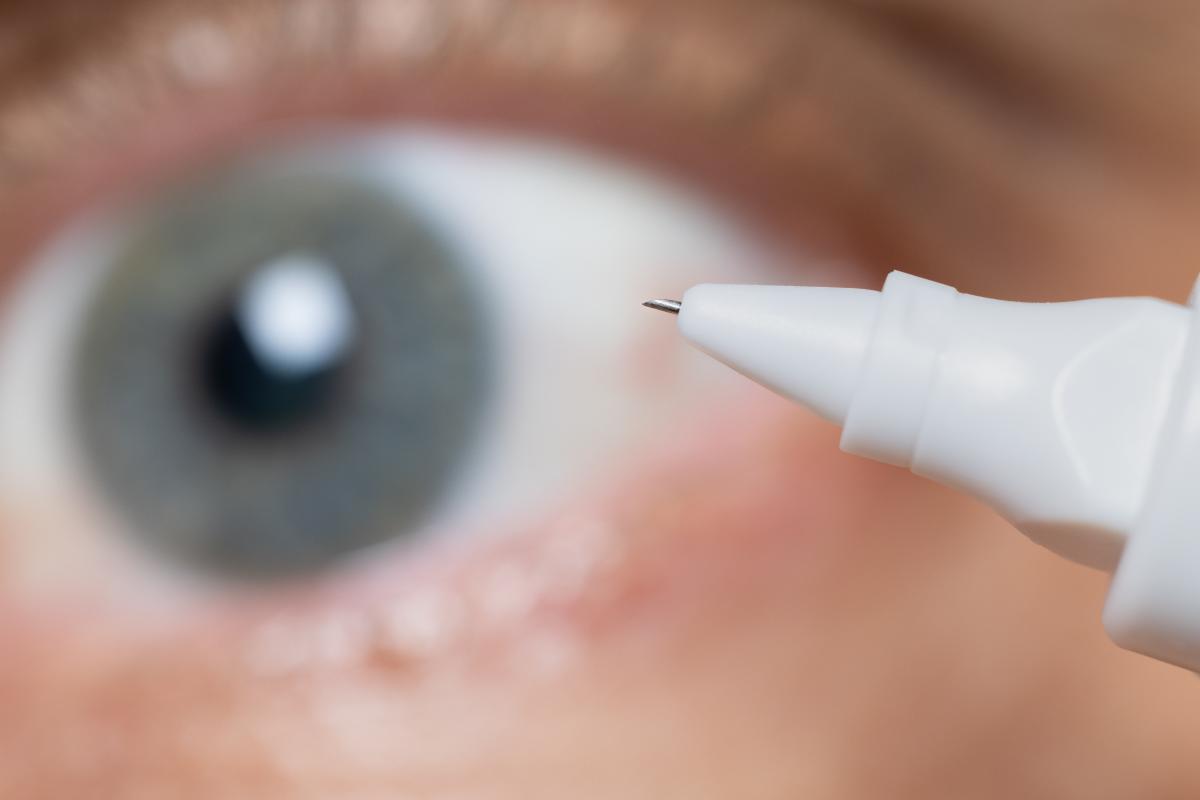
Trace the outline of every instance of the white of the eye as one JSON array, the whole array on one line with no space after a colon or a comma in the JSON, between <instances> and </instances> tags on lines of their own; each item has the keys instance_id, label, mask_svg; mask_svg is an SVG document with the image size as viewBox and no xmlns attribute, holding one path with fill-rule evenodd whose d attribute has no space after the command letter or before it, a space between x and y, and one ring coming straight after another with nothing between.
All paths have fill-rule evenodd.
<instances>
[{"instance_id":1,"label":"white of the eye","mask_svg":"<svg viewBox=\"0 0 1200 800\"><path fill-rule=\"evenodd\" d=\"M356 334L355 315L351 300L336 269L320 258L309 254L295 253L270 262L254 272L239 295L236 318L254 354L266 367L283 376L298 376L318 372L338 362L352 346Z\"/></svg>"}]
</instances>

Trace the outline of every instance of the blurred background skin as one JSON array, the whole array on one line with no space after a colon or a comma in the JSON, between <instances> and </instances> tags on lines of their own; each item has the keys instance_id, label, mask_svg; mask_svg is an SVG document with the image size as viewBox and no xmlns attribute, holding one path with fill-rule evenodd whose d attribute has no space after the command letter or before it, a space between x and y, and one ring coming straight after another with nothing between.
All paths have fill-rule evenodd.
<instances>
[{"instance_id":1,"label":"blurred background skin","mask_svg":"<svg viewBox=\"0 0 1200 800\"><path fill-rule=\"evenodd\" d=\"M896 471L839 455L830 427L757 393L713 419L700 397L671 443L630 453L622 475L563 498L543 525L437 552L407 551L369 589L336 568L284 587L237 587L194 608L139 609L108 602L94 575L37 601L0 587L0 797L761 797L765 798L1194 797L1200 790L1200 691L1192 675L1114 649L1099 627L1106 577L1052 558L979 506ZM719 196L797 251L848 264L845 282L873 285L893 266L999 297L1048 299L1147 293L1182 301L1200 260L1195 214L1200 173L1199 10L1189 2L1006 2L919 0L852 2L433 0L226 0L214 3L45 1L3 4L0 20L0 244L9 275L77 209L315 119L426 119L539 132L610 149ZM468 607L452 634L399 648L379 640L372 608L424 598L468 597L502 565L541 564L563 539L563 519L601 520L613 553L587 562L602 574L562 600L535 593L517 619L494 620ZM182 79L163 67L162 43L181 26L202 24L228 38L228 68L210 80ZM283 609L307 651L286 674L264 673L248 655ZM0 508L0 577L19 574L28 517Z\"/></svg>"}]
</instances>

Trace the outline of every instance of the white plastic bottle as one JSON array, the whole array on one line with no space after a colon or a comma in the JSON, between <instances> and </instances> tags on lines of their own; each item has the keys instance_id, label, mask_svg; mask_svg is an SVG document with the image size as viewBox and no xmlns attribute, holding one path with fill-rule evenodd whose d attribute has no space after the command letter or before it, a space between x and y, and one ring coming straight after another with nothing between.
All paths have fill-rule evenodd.
<instances>
[{"instance_id":1,"label":"white plastic bottle","mask_svg":"<svg viewBox=\"0 0 1200 800\"><path fill-rule=\"evenodd\" d=\"M1115 572L1103 618L1110 636L1121 646L1200 671L1200 319L1193 309L1150 298L1097 299L1063 303L1015 303L962 294L947 286L894 271L881 290L721 285L698 285L684 294L678 326L689 341L737 370L843 426L841 445L845 451L901 466L984 499L1032 539L1072 560Z\"/></svg>"}]
</instances>

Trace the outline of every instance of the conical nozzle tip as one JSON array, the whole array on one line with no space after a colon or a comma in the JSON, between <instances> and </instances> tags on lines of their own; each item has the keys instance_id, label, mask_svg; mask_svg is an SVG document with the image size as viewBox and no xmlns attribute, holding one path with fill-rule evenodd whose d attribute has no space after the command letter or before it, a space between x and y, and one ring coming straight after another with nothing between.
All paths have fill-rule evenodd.
<instances>
[{"instance_id":1,"label":"conical nozzle tip","mask_svg":"<svg viewBox=\"0 0 1200 800\"><path fill-rule=\"evenodd\" d=\"M654 299L643 302L643 306L668 313L673 314L679 314L682 306L681 301L668 299Z\"/></svg>"}]
</instances>

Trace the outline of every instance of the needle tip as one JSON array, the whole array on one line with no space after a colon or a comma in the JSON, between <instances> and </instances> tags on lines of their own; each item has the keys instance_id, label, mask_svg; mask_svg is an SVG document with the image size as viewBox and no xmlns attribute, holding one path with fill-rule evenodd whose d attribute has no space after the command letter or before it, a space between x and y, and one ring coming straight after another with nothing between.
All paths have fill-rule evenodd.
<instances>
[{"instance_id":1,"label":"needle tip","mask_svg":"<svg viewBox=\"0 0 1200 800\"><path fill-rule=\"evenodd\" d=\"M646 307L672 314L679 314L682 305L680 301L667 299L653 299L644 302L642 305Z\"/></svg>"}]
</instances>

